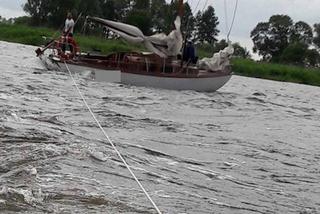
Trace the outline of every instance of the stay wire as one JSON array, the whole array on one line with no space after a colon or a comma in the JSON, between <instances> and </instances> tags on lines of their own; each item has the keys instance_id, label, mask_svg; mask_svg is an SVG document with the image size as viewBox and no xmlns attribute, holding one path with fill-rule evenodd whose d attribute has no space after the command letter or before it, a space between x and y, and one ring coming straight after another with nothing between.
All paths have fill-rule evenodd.
<instances>
[{"instance_id":1,"label":"stay wire","mask_svg":"<svg viewBox=\"0 0 320 214\"><path fill-rule=\"evenodd\" d=\"M227 35L229 30L228 19L228 13L227 2L226 1L228 0L224 0L224 6L225 20L225 32Z\"/></svg>"},{"instance_id":2,"label":"stay wire","mask_svg":"<svg viewBox=\"0 0 320 214\"><path fill-rule=\"evenodd\" d=\"M208 1L210 0L206 0L206 1L202 10L202 13L204 11L208 4Z\"/></svg>"},{"instance_id":3,"label":"stay wire","mask_svg":"<svg viewBox=\"0 0 320 214\"><path fill-rule=\"evenodd\" d=\"M229 31L227 35L227 41L229 42L230 41L229 38L233 28L237 12L238 8L238 4L239 0L236 0L235 9L234 7L233 16L232 23L231 23Z\"/></svg>"},{"instance_id":4,"label":"stay wire","mask_svg":"<svg viewBox=\"0 0 320 214\"><path fill-rule=\"evenodd\" d=\"M186 18L188 18L186 26L186 34L184 40L186 44L187 35L188 31L189 31L190 21L189 17ZM201 12L202 14L203 12L207 6L209 0L206 0L206 3L205 3L203 8ZM198 2L195 9L195 12L197 12L196 10L198 9L200 2L200 0L198 0ZM185 47L185 44L184 44L182 49L186 48Z\"/></svg>"},{"instance_id":5,"label":"stay wire","mask_svg":"<svg viewBox=\"0 0 320 214\"><path fill-rule=\"evenodd\" d=\"M195 13L197 13L197 10L199 6L200 2L200 0L198 0L198 2L195 8Z\"/></svg>"},{"instance_id":6,"label":"stay wire","mask_svg":"<svg viewBox=\"0 0 320 214\"><path fill-rule=\"evenodd\" d=\"M139 186L146 196L153 206L157 212L158 214L162 214L160 210L141 183L133 172L130 167L127 163L110 138L103 128L91 109L88 104L86 100L82 94L71 72L66 62L64 62L65 65L74 84L83 102L87 108L93 118L98 125L104 135L112 147L126 167L132 176Z\"/></svg>"}]
</instances>

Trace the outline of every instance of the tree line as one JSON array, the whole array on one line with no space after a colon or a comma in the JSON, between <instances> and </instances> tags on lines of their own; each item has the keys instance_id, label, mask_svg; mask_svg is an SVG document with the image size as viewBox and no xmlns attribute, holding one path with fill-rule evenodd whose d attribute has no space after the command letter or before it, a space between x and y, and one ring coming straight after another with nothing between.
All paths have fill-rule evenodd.
<instances>
[{"instance_id":1,"label":"tree line","mask_svg":"<svg viewBox=\"0 0 320 214\"><path fill-rule=\"evenodd\" d=\"M320 24L316 24L312 27L305 22L301 21L295 22L287 15L274 15L266 22L261 22L252 30L251 35L254 44L253 51L263 57L263 60L280 63L285 63L308 66L318 66L320 62L319 48L320 50Z\"/></svg>"},{"instance_id":2,"label":"tree line","mask_svg":"<svg viewBox=\"0 0 320 214\"><path fill-rule=\"evenodd\" d=\"M63 24L67 13L69 10L76 17L81 13L85 15L102 17L108 19L123 22L137 26L143 33L147 35L160 32L169 33L173 28L173 22L177 14L178 8L178 0L172 0L169 4L164 0L89 0L28 0L24 7L24 11L31 15L31 24L38 26L58 27ZM218 18L216 17L214 8L210 5L205 11L200 11L194 16L189 3L184 3L184 16L182 19L182 30L185 35L196 42L203 42L212 44L216 41L219 31L217 27L219 23Z\"/></svg>"},{"instance_id":3,"label":"tree line","mask_svg":"<svg viewBox=\"0 0 320 214\"><path fill-rule=\"evenodd\" d=\"M171 3L164 0L91 0L28 0L24 6L24 11L30 15L29 25L44 26L57 28L61 26L64 22L67 12L72 12L75 18L81 13L85 15L102 17L108 19L123 22L137 26L146 35L150 35L156 33L170 33L173 29L173 23L178 13L179 9L178 0L171 0ZM212 53L218 51L227 46L225 39L218 42L217 38L219 33L218 27L219 23L218 17L216 16L215 9L211 6L193 13L190 5L187 1L184 5L184 11L182 19L182 31L185 38L192 41L199 46L204 47L207 51ZM234 46L239 57L249 57L250 55L248 51L235 42ZM23 16L17 22L24 23L27 21ZM79 27L84 23L84 19L80 20Z\"/></svg>"},{"instance_id":4,"label":"tree line","mask_svg":"<svg viewBox=\"0 0 320 214\"><path fill-rule=\"evenodd\" d=\"M67 12L72 12L75 18L81 13L84 15L78 24L80 30L84 21L84 16L89 15L127 23L134 25L141 29L145 35L149 35L160 32L169 33L173 28L173 23L178 12L178 0L171 0L171 3L164 0L75 0L28 0L23 7L25 11L31 17L20 17L15 20L16 23L26 23L37 26L44 26L56 28L61 27L64 23ZM320 64L320 57L319 53L320 45L320 24L316 24L312 27L302 21L294 22L291 17L284 15L274 15L266 22L260 22L252 31L250 36L254 44L253 52L257 53L262 56L262 60L280 63L285 63L308 66L316 66ZM219 20L213 7L209 6L203 10L193 12L188 2L184 3L184 15L182 19L182 31L186 38L193 41L202 50L213 53L222 49L228 45L226 40L217 40L219 32L218 28ZM245 58L250 58L250 52L236 43L234 44L236 55Z\"/></svg>"},{"instance_id":5,"label":"tree line","mask_svg":"<svg viewBox=\"0 0 320 214\"><path fill-rule=\"evenodd\" d=\"M145 35L149 35L157 33L168 33L172 31L174 27L173 23L179 11L179 0L171 0L171 3L164 0L91 0L28 0L23 7L24 11L30 15L29 21L27 17L19 17L16 23L26 23L37 26L44 26L57 28L64 24L67 12L72 12L75 19L81 12L84 16L79 21L78 28L81 28L84 22L84 17L88 15L91 16L96 16L137 26ZM226 44L225 40L218 42L217 38L219 33L218 27L219 21L214 9L211 5L201 11L199 10L194 14L188 2L184 4L184 11L182 19L182 31L187 40L190 40L199 45L203 45L211 52L218 51L225 46L221 44ZM244 57L249 56L248 51L237 43L235 46L239 53L245 53ZM103 33L109 37L113 37L112 33L107 31Z\"/></svg>"}]
</instances>

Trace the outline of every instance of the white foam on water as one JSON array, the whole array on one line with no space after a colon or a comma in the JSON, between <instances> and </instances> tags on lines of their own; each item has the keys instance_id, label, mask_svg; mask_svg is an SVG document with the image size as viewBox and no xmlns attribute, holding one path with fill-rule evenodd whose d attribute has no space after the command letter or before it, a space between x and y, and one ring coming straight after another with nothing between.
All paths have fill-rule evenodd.
<instances>
[{"instance_id":1,"label":"white foam on water","mask_svg":"<svg viewBox=\"0 0 320 214\"><path fill-rule=\"evenodd\" d=\"M10 200L12 198L16 198L16 196L22 196L25 203L31 205L35 204L40 203L43 201L41 189L38 189L38 191L34 196L33 191L25 189L16 189L5 186L1 188L0 195L4 196L7 200ZM35 196L36 194L37 198Z\"/></svg>"},{"instance_id":2,"label":"white foam on water","mask_svg":"<svg viewBox=\"0 0 320 214\"><path fill-rule=\"evenodd\" d=\"M0 99L5 100L6 100L10 97L9 96L3 93L0 93Z\"/></svg>"},{"instance_id":3,"label":"white foam on water","mask_svg":"<svg viewBox=\"0 0 320 214\"><path fill-rule=\"evenodd\" d=\"M33 176L37 176L38 173L36 168L31 166L27 167L25 170L29 175Z\"/></svg>"},{"instance_id":4,"label":"white foam on water","mask_svg":"<svg viewBox=\"0 0 320 214\"><path fill-rule=\"evenodd\" d=\"M109 159L110 159L110 157L105 155L103 152L99 151L88 151L89 155L93 158L99 161L105 162L106 161Z\"/></svg>"},{"instance_id":5,"label":"white foam on water","mask_svg":"<svg viewBox=\"0 0 320 214\"><path fill-rule=\"evenodd\" d=\"M10 122L22 122L23 119L16 114L17 113L14 112L10 113L7 117L7 121Z\"/></svg>"}]
</instances>

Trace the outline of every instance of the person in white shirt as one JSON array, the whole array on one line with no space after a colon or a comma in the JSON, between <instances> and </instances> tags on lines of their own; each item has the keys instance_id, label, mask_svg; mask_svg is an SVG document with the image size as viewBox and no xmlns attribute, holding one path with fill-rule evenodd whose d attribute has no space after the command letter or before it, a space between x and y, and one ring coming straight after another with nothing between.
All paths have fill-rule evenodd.
<instances>
[{"instance_id":1,"label":"person in white shirt","mask_svg":"<svg viewBox=\"0 0 320 214\"><path fill-rule=\"evenodd\" d=\"M73 19L72 14L70 12L67 14L67 18L65 22L64 33L68 35L65 36L68 36L72 37L73 35L73 34L75 23Z\"/></svg>"},{"instance_id":2,"label":"person in white shirt","mask_svg":"<svg viewBox=\"0 0 320 214\"><path fill-rule=\"evenodd\" d=\"M63 35L66 37L65 40L66 43L62 44L62 51L65 52L66 50L66 44L69 39L72 39L74 30L75 23L73 19L72 14L69 12L68 11L67 18L65 21L65 25L63 31ZM70 43L69 45L69 47L71 54L73 51L73 47Z\"/></svg>"}]
</instances>

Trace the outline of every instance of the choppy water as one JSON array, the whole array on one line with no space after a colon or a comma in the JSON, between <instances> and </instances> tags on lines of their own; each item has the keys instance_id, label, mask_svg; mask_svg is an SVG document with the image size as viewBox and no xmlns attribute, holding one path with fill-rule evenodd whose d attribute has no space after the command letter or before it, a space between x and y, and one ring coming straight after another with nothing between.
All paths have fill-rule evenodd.
<instances>
[{"instance_id":1,"label":"choppy water","mask_svg":"<svg viewBox=\"0 0 320 214\"><path fill-rule=\"evenodd\" d=\"M199 93L192 91L172 91L88 81L78 75L77 80L86 98L104 127L162 211L166 213L296 213L304 214L320 213L320 88L234 76L228 84L216 93ZM79 98L68 75L60 72L46 71L34 54L34 47L0 42L0 213L156 213L109 145L105 144L104 138Z\"/></svg>"}]
</instances>

